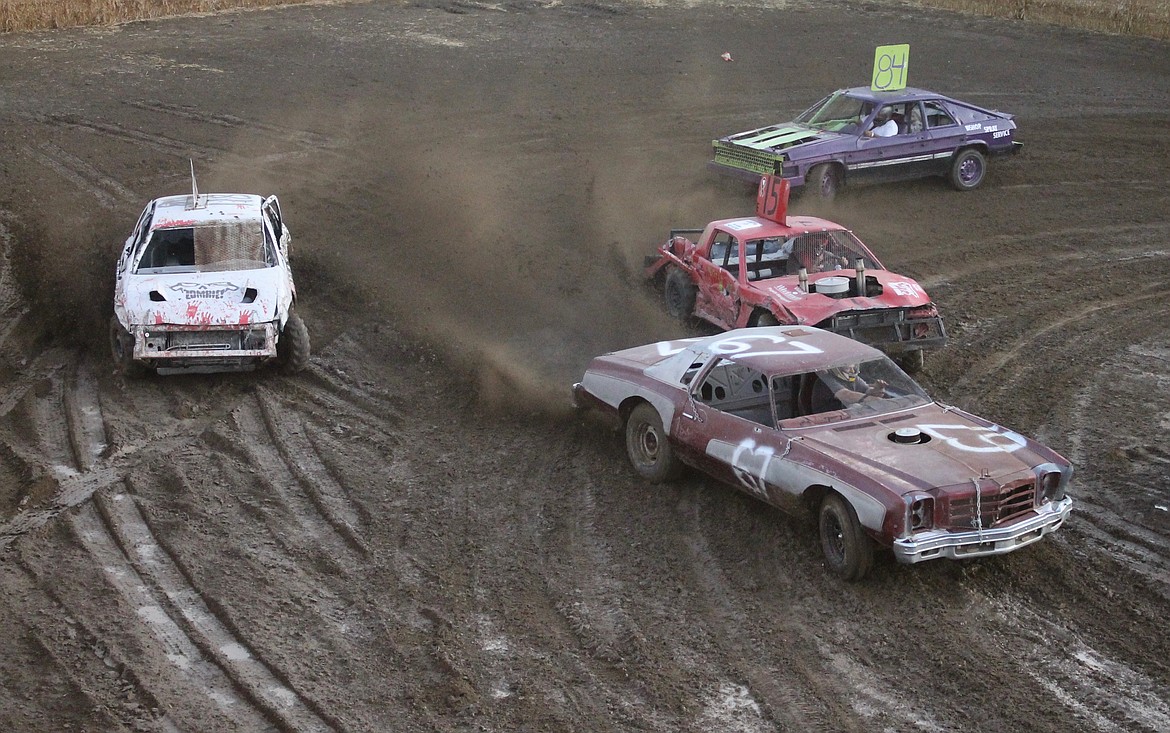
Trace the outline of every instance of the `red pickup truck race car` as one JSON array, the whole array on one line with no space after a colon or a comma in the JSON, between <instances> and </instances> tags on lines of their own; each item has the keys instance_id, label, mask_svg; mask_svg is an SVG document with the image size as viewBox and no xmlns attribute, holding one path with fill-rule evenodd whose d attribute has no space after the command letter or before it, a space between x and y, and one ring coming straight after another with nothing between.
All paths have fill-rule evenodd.
<instances>
[{"instance_id":1,"label":"red pickup truck race car","mask_svg":"<svg viewBox=\"0 0 1170 733\"><path fill-rule=\"evenodd\" d=\"M696 317L726 330L749 326L808 325L839 333L876 347L893 356L905 370L913 373L922 367L923 350L943 347L947 336L937 306L914 279L886 270L882 263L852 232L835 223L815 217L787 215L788 181L769 175L761 178L755 216L713 221L703 229L674 229L656 254L647 258L645 276L663 291L668 311L677 318Z\"/></svg>"}]
</instances>

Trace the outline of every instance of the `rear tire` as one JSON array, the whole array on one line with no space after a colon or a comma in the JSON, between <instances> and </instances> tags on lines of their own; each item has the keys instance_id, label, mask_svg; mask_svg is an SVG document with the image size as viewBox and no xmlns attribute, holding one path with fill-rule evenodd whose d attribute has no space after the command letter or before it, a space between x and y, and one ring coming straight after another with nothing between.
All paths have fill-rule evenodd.
<instances>
[{"instance_id":1,"label":"rear tire","mask_svg":"<svg viewBox=\"0 0 1170 733\"><path fill-rule=\"evenodd\" d=\"M835 165L827 164L819 164L811 169L806 177L805 188L818 197L831 202L840 192L842 185L839 172Z\"/></svg>"},{"instance_id":2,"label":"rear tire","mask_svg":"<svg viewBox=\"0 0 1170 733\"><path fill-rule=\"evenodd\" d=\"M652 483L660 483L676 478L681 474L682 466L673 453L673 449L665 432L658 412L652 405L643 402L634 408L626 423L626 444L628 456L635 470L638 474Z\"/></svg>"},{"instance_id":3,"label":"rear tire","mask_svg":"<svg viewBox=\"0 0 1170 733\"><path fill-rule=\"evenodd\" d=\"M987 168L987 160L985 154L974 148L967 148L957 154L952 163L950 175L950 181L953 187L960 191L968 191L977 188L984 180Z\"/></svg>"},{"instance_id":4,"label":"rear tire","mask_svg":"<svg viewBox=\"0 0 1170 733\"><path fill-rule=\"evenodd\" d=\"M109 331L111 351L116 371L124 377L133 378L140 378L147 374L147 367L134 359L134 338L122 325L116 316L111 318Z\"/></svg>"},{"instance_id":5,"label":"rear tire","mask_svg":"<svg viewBox=\"0 0 1170 733\"><path fill-rule=\"evenodd\" d=\"M296 313L290 313L287 319L277 344L277 361L282 372L290 374L302 371L308 366L310 357L310 343L308 330L302 319Z\"/></svg>"},{"instance_id":6,"label":"rear tire","mask_svg":"<svg viewBox=\"0 0 1170 733\"><path fill-rule=\"evenodd\" d=\"M836 575L846 581L856 581L864 577L872 567L874 554L874 544L860 524L852 507L839 494L829 493L822 502L819 514L819 527L823 552L829 569Z\"/></svg>"},{"instance_id":7,"label":"rear tire","mask_svg":"<svg viewBox=\"0 0 1170 733\"><path fill-rule=\"evenodd\" d=\"M668 313L673 317L680 320L686 320L692 315L697 295L697 288L685 272L677 268L672 267L666 277L664 289L664 297Z\"/></svg>"}]
</instances>

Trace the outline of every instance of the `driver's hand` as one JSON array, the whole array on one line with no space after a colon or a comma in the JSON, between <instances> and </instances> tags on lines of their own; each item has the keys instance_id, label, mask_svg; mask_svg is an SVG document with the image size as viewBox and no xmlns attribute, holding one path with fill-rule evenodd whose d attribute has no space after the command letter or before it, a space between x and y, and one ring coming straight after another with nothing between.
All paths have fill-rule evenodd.
<instances>
[{"instance_id":1,"label":"driver's hand","mask_svg":"<svg viewBox=\"0 0 1170 733\"><path fill-rule=\"evenodd\" d=\"M867 391L867 396L884 396L885 390L889 383L884 380L879 379L870 385Z\"/></svg>"}]
</instances>

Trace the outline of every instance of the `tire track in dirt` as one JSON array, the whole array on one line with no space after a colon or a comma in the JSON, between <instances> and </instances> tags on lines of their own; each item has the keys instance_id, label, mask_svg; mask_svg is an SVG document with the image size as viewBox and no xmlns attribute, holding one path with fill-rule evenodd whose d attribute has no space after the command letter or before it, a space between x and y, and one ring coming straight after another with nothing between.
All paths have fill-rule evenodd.
<instances>
[{"instance_id":1,"label":"tire track in dirt","mask_svg":"<svg viewBox=\"0 0 1170 733\"><path fill-rule=\"evenodd\" d=\"M125 100L126 104L137 109L178 117L198 123L251 132L256 131L265 133L272 139L297 143L312 150L325 150L337 147L337 143L330 137L320 133L285 127L224 113L210 113L201 111L197 108L188 106L168 103L160 100Z\"/></svg>"},{"instance_id":2,"label":"tire track in dirt","mask_svg":"<svg viewBox=\"0 0 1170 733\"><path fill-rule=\"evenodd\" d=\"M158 543L130 494L119 491L111 496L100 494L70 518L76 535L100 564L106 575L136 609L139 617L171 651L168 656L181 669L205 659L199 682L212 692L209 697L234 715L244 710L243 721L249 728L257 724L256 716L276 721L281 729L299 731L328 731L335 730L310 705L279 679L233 631L211 609L172 556ZM80 370L66 392L65 409L70 447L77 465L83 472L90 470L107 447L99 395L93 378ZM245 704L232 690L242 688L250 704ZM181 657L171 657L176 650Z\"/></svg>"},{"instance_id":3,"label":"tire track in dirt","mask_svg":"<svg viewBox=\"0 0 1170 733\"><path fill-rule=\"evenodd\" d=\"M115 209L122 205L140 201L141 197L114 179L102 173L85 161L67 152L51 142L41 142L35 147L26 148L24 153L43 166L55 172L95 198L103 208Z\"/></svg>"},{"instance_id":4,"label":"tire track in dirt","mask_svg":"<svg viewBox=\"0 0 1170 733\"><path fill-rule=\"evenodd\" d=\"M784 623L778 614L769 620L780 627L774 630L776 637L785 639L785 649L772 651L783 659L785 667L781 670L755 662L757 654L745 640L743 632L756 624L736 601L738 594L730 585L720 560L709 546L703 504L700 497L705 479L683 491L677 511L689 527L683 542L689 552L690 568L702 603L707 609L708 627L725 660L736 660L729 671L732 678L742 680L747 694L762 708L763 714L758 721L746 720L741 712L736 726L744 730L766 730L777 727L783 730L818 730L861 731L863 727L854 714L842 704L843 692L830 683L836 678L824 669L810 666L809 661L821 659L817 654L802 654L796 651L813 645L808 633L801 625Z\"/></svg>"},{"instance_id":5,"label":"tire track in dirt","mask_svg":"<svg viewBox=\"0 0 1170 733\"><path fill-rule=\"evenodd\" d=\"M259 389L258 394L232 411L230 419L241 435L236 443L256 469L256 478L266 496L279 498L282 510L264 510L267 520L275 525L275 535L291 548L309 555L324 555L323 560L345 574L345 568L368 552L364 542L345 517L358 515L344 498L341 488L333 489L331 504L303 477L308 471L319 476L329 476L327 471L310 453L291 457L289 447L282 442L286 433L277 423L285 418L274 414L281 411L271 398L265 398ZM296 445L304 445L303 438L295 438Z\"/></svg>"},{"instance_id":6,"label":"tire track in dirt","mask_svg":"<svg viewBox=\"0 0 1170 733\"><path fill-rule=\"evenodd\" d=\"M77 130L123 142L135 146L144 146L161 153L187 158L205 159L224 155L230 151L215 146L201 145L179 140L163 135L128 128L116 123L95 121L82 119L74 115L54 114L35 119L40 124Z\"/></svg>"}]
</instances>

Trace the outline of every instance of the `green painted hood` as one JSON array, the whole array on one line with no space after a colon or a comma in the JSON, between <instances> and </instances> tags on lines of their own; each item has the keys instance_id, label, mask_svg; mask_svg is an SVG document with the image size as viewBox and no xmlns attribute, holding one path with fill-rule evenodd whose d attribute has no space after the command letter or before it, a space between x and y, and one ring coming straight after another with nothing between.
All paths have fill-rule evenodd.
<instances>
[{"instance_id":1,"label":"green painted hood","mask_svg":"<svg viewBox=\"0 0 1170 733\"><path fill-rule=\"evenodd\" d=\"M731 143L760 150L773 150L791 147L823 137L823 133L806 127L788 124L770 126L730 136L725 140Z\"/></svg>"}]
</instances>

